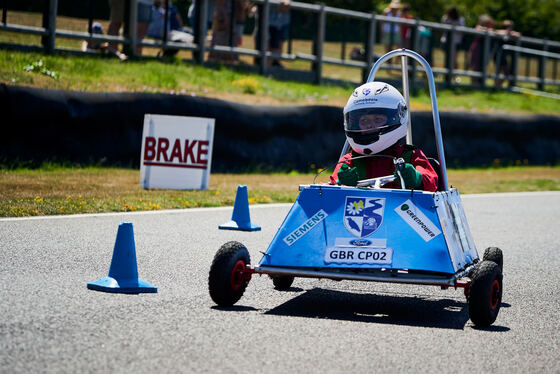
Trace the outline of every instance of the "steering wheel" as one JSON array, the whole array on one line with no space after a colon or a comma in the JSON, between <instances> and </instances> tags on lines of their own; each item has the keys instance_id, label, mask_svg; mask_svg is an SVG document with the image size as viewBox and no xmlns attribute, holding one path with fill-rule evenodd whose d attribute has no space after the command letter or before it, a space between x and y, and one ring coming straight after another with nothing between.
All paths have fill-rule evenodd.
<instances>
[{"instance_id":1,"label":"steering wheel","mask_svg":"<svg viewBox=\"0 0 560 374\"><path fill-rule=\"evenodd\" d=\"M388 183L400 180L402 190L405 189L405 185L404 180L401 174L402 169L403 170L405 162L403 158L393 158L393 162L398 176L392 175L385 176L374 178L366 179L358 181L358 182L356 187L370 187L376 189L380 188L384 185Z\"/></svg>"},{"instance_id":2,"label":"steering wheel","mask_svg":"<svg viewBox=\"0 0 560 374\"><path fill-rule=\"evenodd\" d=\"M403 158L397 158L392 156L375 154L376 155L370 155L360 156L354 157L348 160L352 160L364 158L379 157L392 158L398 177L391 175L380 177L362 180L358 181L357 187L363 187L380 188L384 185L388 183L400 180L402 190L405 189L405 185L404 180L402 177L401 172L403 170L405 162ZM314 176L313 184L316 184L316 180L318 176L328 169L326 168L323 169ZM346 161L340 161L332 166L334 167L339 163Z\"/></svg>"}]
</instances>

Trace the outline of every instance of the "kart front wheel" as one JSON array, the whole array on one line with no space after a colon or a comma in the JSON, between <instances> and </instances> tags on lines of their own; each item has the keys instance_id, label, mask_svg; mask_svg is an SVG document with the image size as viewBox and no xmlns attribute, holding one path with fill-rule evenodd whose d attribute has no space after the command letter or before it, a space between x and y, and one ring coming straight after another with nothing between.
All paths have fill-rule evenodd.
<instances>
[{"instance_id":1,"label":"kart front wheel","mask_svg":"<svg viewBox=\"0 0 560 374\"><path fill-rule=\"evenodd\" d=\"M488 261L492 261L496 263L499 267L502 272L503 272L503 254L501 249L497 247L488 247L487 249L486 247L483 257L483 261L487 260Z\"/></svg>"},{"instance_id":2,"label":"kart front wheel","mask_svg":"<svg viewBox=\"0 0 560 374\"><path fill-rule=\"evenodd\" d=\"M469 289L469 295L468 302L470 319L476 326L483 327L488 327L496 320L501 304L503 290L502 285L502 273L498 265L492 261L482 261L477 267L472 277Z\"/></svg>"},{"instance_id":3,"label":"kart front wheel","mask_svg":"<svg viewBox=\"0 0 560 374\"><path fill-rule=\"evenodd\" d=\"M275 290L288 290L291 286L294 280L294 277L290 276L271 276L274 286Z\"/></svg>"},{"instance_id":4,"label":"kart front wheel","mask_svg":"<svg viewBox=\"0 0 560 374\"><path fill-rule=\"evenodd\" d=\"M250 264L250 256L248 251L244 245L235 241L230 241L221 246L215 256L210 269L208 283L210 296L215 303L220 306L231 306L237 302L243 294L250 280L251 274L246 271L246 266Z\"/></svg>"}]
</instances>

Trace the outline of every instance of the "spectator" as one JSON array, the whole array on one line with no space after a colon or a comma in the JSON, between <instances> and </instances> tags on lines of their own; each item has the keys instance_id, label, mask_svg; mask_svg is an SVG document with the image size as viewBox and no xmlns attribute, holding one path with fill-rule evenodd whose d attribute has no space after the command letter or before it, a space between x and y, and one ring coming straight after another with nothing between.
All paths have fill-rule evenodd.
<instances>
[{"instance_id":1,"label":"spectator","mask_svg":"<svg viewBox=\"0 0 560 374\"><path fill-rule=\"evenodd\" d=\"M145 37L150 22L152 18L152 6L153 0L138 0L137 7L137 41L140 42ZM119 31L124 21L125 7L125 0L109 0L110 12L110 21L107 34L109 35L119 36ZM117 51L118 46L117 43L111 42L108 46ZM136 55L141 55L142 50L142 46L138 45L136 48Z\"/></svg>"},{"instance_id":2,"label":"spectator","mask_svg":"<svg viewBox=\"0 0 560 374\"><path fill-rule=\"evenodd\" d=\"M484 63L482 50L484 46L484 36L476 35L473 40L470 46L469 51L470 60L469 63L469 70L480 72L482 69ZM490 16L486 15L481 15L475 28L475 30L482 31L492 31L494 28L494 20ZM471 82L475 85L480 85L483 81L479 78L472 77Z\"/></svg>"},{"instance_id":3,"label":"spectator","mask_svg":"<svg viewBox=\"0 0 560 374\"><path fill-rule=\"evenodd\" d=\"M462 42L462 38L463 36L461 32L454 32L452 41L447 32L444 32L440 40L442 46L445 46L446 54L445 53L446 58L445 65L446 69L450 64L450 56L449 51L452 49L454 51L453 58L454 63L453 68L457 68L458 65L457 60L457 56L459 48ZM464 17L460 16L456 6L450 6L441 20L442 23L454 26L465 26L465 21Z\"/></svg>"},{"instance_id":4,"label":"spectator","mask_svg":"<svg viewBox=\"0 0 560 374\"><path fill-rule=\"evenodd\" d=\"M182 18L177 8L173 3L169 3L169 26L168 24L169 32L169 40L176 42L189 43L189 44L194 42L194 37L192 33L186 28L184 26ZM165 8L165 1L163 4Z\"/></svg>"},{"instance_id":5,"label":"spectator","mask_svg":"<svg viewBox=\"0 0 560 374\"><path fill-rule=\"evenodd\" d=\"M353 47L350 53L350 59L355 60L361 61L365 61L366 59L366 52L364 48L361 48L357 46Z\"/></svg>"},{"instance_id":6,"label":"spectator","mask_svg":"<svg viewBox=\"0 0 560 374\"><path fill-rule=\"evenodd\" d=\"M182 26L182 20L174 5L170 4L170 10L168 18L167 32L169 41L175 42L192 43L194 38L192 34L183 31ZM147 35L152 38L161 40L163 39L165 20L166 13L165 2L161 0L155 0L152 10L153 18L149 25Z\"/></svg>"},{"instance_id":7,"label":"spectator","mask_svg":"<svg viewBox=\"0 0 560 374\"><path fill-rule=\"evenodd\" d=\"M162 0L154 0L154 3L152 7L152 19L149 24L147 32L147 36L156 39L163 39L163 34L165 19L165 10L162 4ZM169 32L169 26L168 29Z\"/></svg>"},{"instance_id":8,"label":"spectator","mask_svg":"<svg viewBox=\"0 0 560 374\"><path fill-rule=\"evenodd\" d=\"M103 53L108 52L118 57L122 61L127 60L127 56L121 53L117 50L110 46L109 43L104 43L96 41L91 40L87 40L82 43L82 51L87 52L101 52ZM92 34L96 34L103 35L103 30L102 25L98 22L94 22L92 25L91 32Z\"/></svg>"},{"instance_id":9,"label":"spectator","mask_svg":"<svg viewBox=\"0 0 560 374\"><path fill-rule=\"evenodd\" d=\"M401 48L411 48L411 41L412 29L411 25L405 24L401 24ZM409 20L414 19L413 15L410 12L411 8L409 4L404 4L401 13L400 18Z\"/></svg>"},{"instance_id":10,"label":"spectator","mask_svg":"<svg viewBox=\"0 0 560 374\"><path fill-rule=\"evenodd\" d=\"M269 13L269 27L268 50L272 53L281 54L283 49L283 44L289 37L290 21L291 23L290 12L290 0L281 0L282 5L276 6L271 6ZM282 65L278 59L270 59L268 64L273 66L282 67Z\"/></svg>"},{"instance_id":11,"label":"spectator","mask_svg":"<svg viewBox=\"0 0 560 374\"><path fill-rule=\"evenodd\" d=\"M418 51L426 60L430 65L432 62L432 55L433 47L432 34L430 29L423 26L418 26Z\"/></svg>"},{"instance_id":12,"label":"spectator","mask_svg":"<svg viewBox=\"0 0 560 374\"><path fill-rule=\"evenodd\" d=\"M137 0L137 40L138 44L136 48L136 55L141 57L142 51L142 47L140 43L146 35L148 30L149 25L153 17L152 12L153 0Z\"/></svg>"},{"instance_id":13,"label":"spectator","mask_svg":"<svg viewBox=\"0 0 560 374\"><path fill-rule=\"evenodd\" d=\"M215 8L213 22L211 46L231 46L233 41L234 35L232 35L232 27L231 23L232 19L232 13L234 10L234 0L215 0ZM237 60L237 56L232 54L212 51L209 55L209 61L230 62Z\"/></svg>"},{"instance_id":14,"label":"spectator","mask_svg":"<svg viewBox=\"0 0 560 374\"><path fill-rule=\"evenodd\" d=\"M521 34L513 30L513 21L509 20L504 20L502 23L502 28L497 30L496 33L502 37L498 42L494 58L495 58L496 69L497 75L502 74L508 77L512 72L513 57L511 51L507 51L503 49L503 46L520 38ZM501 87L503 83L503 79L497 77L494 84L498 87Z\"/></svg>"},{"instance_id":15,"label":"spectator","mask_svg":"<svg viewBox=\"0 0 560 374\"><path fill-rule=\"evenodd\" d=\"M101 42L89 40L84 42L82 45L82 51L94 52L97 51L101 50L102 44ZM102 25L98 22L94 22L92 25L91 30L91 34L103 34L103 30Z\"/></svg>"},{"instance_id":16,"label":"spectator","mask_svg":"<svg viewBox=\"0 0 560 374\"><path fill-rule=\"evenodd\" d=\"M291 19L290 10L291 3L290 0L281 0L281 4L277 6L271 4L269 8L269 13L268 22L269 20L267 39L267 51L277 54L281 54L282 52L284 42L289 39L289 35ZM250 17L255 17L255 25L257 25L254 32L255 44L255 49L261 50L261 31L259 27L260 23L258 18L260 13L257 10L257 5L251 5L249 13ZM276 59L272 58L267 60L268 66L272 66L283 67L281 63ZM255 64L257 64L260 59L255 57Z\"/></svg>"},{"instance_id":17,"label":"spectator","mask_svg":"<svg viewBox=\"0 0 560 374\"><path fill-rule=\"evenodd\" d=\"M189 23L194 32L197 27L197 23L196 14L197 10L196 6L197 2L193 0L188 10L188 17ZM214 16L215 0L207 0L207 25L206 29L208 30L212 28L212 24Z\"/></svg>"},{"instance_id":18,"label":"spectator","mask_svg":"<svg viewBox=\"0 0 560 374\"><path fill-rule=\"evenodd\" d=\"M242 45L243 39L243 35L248 9L249 4L247 0L235 0L234 8L235 28L234 32L235 36L235 45L239 47Z\"/></svg>"},{"instance_id":19,"label":"spectator","mask_svg":"<svg viewBox=\"0 0 560 374\"><path fill-rule=\"evenodd\" d=\"M124 14L125 0L109 0L110 14L110 22L108 28L107 34L109 35L118 36L121 27L124 20ZM117 42L110 42L109 46L115 49L119 48Z\"/></svg>"},{"instance_id":20,"label":"spectator","mask_svg":"<svg viewBox=\"0 0 560 374\"><path fill-rule=\"evenodd\" d=\"M170 2L169 1L168 7L169 5L169 25L171 30L181 31L182 32L186 32L182 18L177 7L177 6ZM164 5L165 7L165 3L164 1Z\"/></svg>"},{"instance_id":21,"label":"spectator","mask_svg":"<svg viewBox=\"0 0 560 374\"><path fill-rule=\"evenodd\" d=\"M386 52L393 50L393 45L397 46L401 44L400 35L400 28L398 24L391 22L383 22L382 25L382 37L383 43L386 48ZM400 18L399 11L401 7L399 0L393 0L387 8L383 12L383 16L396 19Z\"/></svg>"},{"instance_id":22,"label":"spectator","mask_svg":"<svg viewBox=\"0 0 560 374\"><path fill-rule=\"evenodd\" d=\"M213 16L212 25L212 35L211 44L212 46L219 45L229 45L229 40L230 20L231 4L233 0L216 0ZM208 55L210 60L218 60L221 58L227 59L228 55L221 54L216 52L212 52Z\"/></svg>"}]
</instances>

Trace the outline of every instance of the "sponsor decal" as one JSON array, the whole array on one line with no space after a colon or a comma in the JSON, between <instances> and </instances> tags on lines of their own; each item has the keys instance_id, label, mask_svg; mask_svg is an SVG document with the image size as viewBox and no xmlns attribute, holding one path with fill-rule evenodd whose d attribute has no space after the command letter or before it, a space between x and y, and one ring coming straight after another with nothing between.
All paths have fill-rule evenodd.
<instances>
[{"instance_id":1,"label":"sponsor decal","mask_svg":"<svg viewBox=\"0 0 560 374\"><path fill-rule=\"evenodd\" d=\"M427 217L420 209L413 204L411 200L408 200L395 208L395 212L415 231L427 242L438 236L441 232Z\"/></svg>"},{"instance_id":2,"label":"sponsor decal","mask_svg":"<svg viewBox=\"0 0 560 374\"><path fill-rule=\"evenodd\" d=\"M398 112L400 117L403 118L406 114L407 108L405 104L403 103L399 103L398 106Z\"/></svg>"},{"instance_id":3,"label":"sponsor decal","mask_svg":"<svg viewBox=\"0 0 560 374\"><path fill-rule=\"evenodd\" d=\"M365 239L354 239L350 241L350 244L354 246L368 246L372 244L373 243L369 240Z\"/></svg>"},{"instance_id":4,"label":"sponsor decal","mask_svg":"<svg viewBox=\"0 0 560 374\"><path fill-rule=\"evenodd\" d=\"M359 247L340 247L336 246L334 247L328 247L325 252L324 261L326 263L363 264L391 264L393 251L392 248Z\"/></svg>"},{"instance_id":5,"label":"sponsor decal","mask_svg":"<svg viewBox=\"0 0 560 374\"><path fill-rule=\"evenodd\" d=\"M353 92L353 96L356 97L358 97L359 93L358 94L358 89L355 89Z\"/></svg>"},{"instance_id":6,"label":"sponsor decal","mask_svg":"<svg viewBox=\"0 0 560 374\"><path fill-rule=\"evenodd\" d=\"M387 85L383 86L385 87L380 88L375 91L374 95L377 95L388 91L389 90Z\"/></svg>"},{"instance_id":7,"label":"sponsor decal","mask_svg":"<svg viewBox=\"0 0 560 374\"><path fill-rule=\"evenodd\" d=\"M364 88L362 91L363 95L366 96L370 94L371 93L371 89L367 88Z\"/></svg>"},{"instance_id":8,"label":"sponsor decal","mask_svg":"<svg viewBox=\"0 0 560 374\"><path fill-rule=\"evenodd\" d=\"M208 163L208 159L209 141L205 140L190 139L172 139L165 137L160 137L156 138L151 136L146 136L144 142L144 151L143 164L149 166L160 166L203 169L207 169Z\"/></svg>"},{"instance_id":9,"label":"sponsor decal","mask_svg":"<svg viewBox=\"0 0 560 374\"><path fill-rule=\"evenodd\" d=\"M328 215L325 211L321 209L297 228L290 233L290 234L283 238L283 240L289 247L293 244L298 240L305 235L314 227L320 222L328 216Z\"/></svg>"},{"instance_id":10,"label":"sponsor decal","mask_svg":"<svg viewBox=\"0 0 560 374\"><path fill-rule=\"evenodd\" d=\"M377 103L378 101L378 99L374 98L363 98L355 101L356 106L357 105L364 104L370 104Z\"/></svg>"},{"instance_id":11,"label":"sponsor decal","mask_svg":"<svg viewBox=\"0 0 560 374\"><path fill-rule=\"evenodd\" d=\"M374 233L380 226L382 222L385 203L385 198L375 198L355 197L347 196L346 200L343 218L343 222L346 228L351 234L360 238L368 236Z\"/></svg>"}]
</instances>

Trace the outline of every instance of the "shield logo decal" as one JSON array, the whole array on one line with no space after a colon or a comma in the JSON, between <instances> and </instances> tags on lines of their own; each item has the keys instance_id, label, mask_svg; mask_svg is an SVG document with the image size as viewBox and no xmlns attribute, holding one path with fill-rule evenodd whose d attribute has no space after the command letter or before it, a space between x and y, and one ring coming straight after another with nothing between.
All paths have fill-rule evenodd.
<instances>
[{"instance_id":1,"label":"shield logo decal","mask_svg":"<svg viewBox=\"0 0 560 374\"><path fill-rule=\"evenodd\" d=\"M385 204L385 198L375 198L355 197L347 196L346 200L343 218L343 222L347 230L353 235L361 238L372 234L381 226Z\"/></svg>"}]
</instances>

